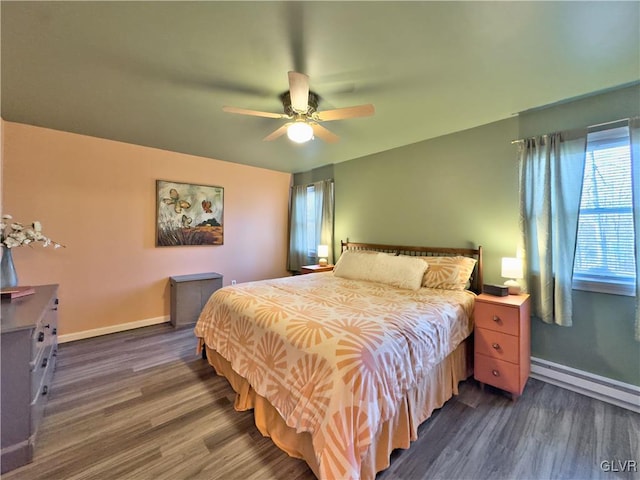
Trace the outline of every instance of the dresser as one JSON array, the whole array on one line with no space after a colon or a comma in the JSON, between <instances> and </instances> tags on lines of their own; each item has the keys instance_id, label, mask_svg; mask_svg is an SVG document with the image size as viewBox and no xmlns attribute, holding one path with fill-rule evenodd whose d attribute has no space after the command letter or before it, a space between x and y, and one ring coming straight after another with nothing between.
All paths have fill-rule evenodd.
<instances>
[{"instance_id":1,"label":"dresser","mask_svg":"<svg viewBox=\"0 0 640 480\"><path fill-rule=\"evenodd\" d=\"M170 319L171 324L177 328L194 324L197 320L204 306L212 294L217 290L222 287L223 277L220 273L211 272L207 273L174 276L170 277L171 300Z\"/></svg>"},{"instance_id":2,"label":"dresser","mask_svg":"<svg viewBox=\"0 0 640 480\"><path fill-rule=\"evenodd\" d=\"M474 330L474 377L482 384L488 384L511 393L514 401L522 394L530 372L530 300L528 294L510 295L503 297L481 294L476 297L474 312L475 325Z\"/></svg>"},{"instance_id":3,"label":"dresser","mask_svg":"<svg viewBox=\"0 0 640 480\"><path fill-rule=\"evenodd\" d=\"M8 301L3 300L0 309L1 359L1 474L28 463L32 460L37 431L43 415L54 372L57 352L57 333L58 285L44 285L35 287L35 293Z\"/></svg>"}]
</instances>

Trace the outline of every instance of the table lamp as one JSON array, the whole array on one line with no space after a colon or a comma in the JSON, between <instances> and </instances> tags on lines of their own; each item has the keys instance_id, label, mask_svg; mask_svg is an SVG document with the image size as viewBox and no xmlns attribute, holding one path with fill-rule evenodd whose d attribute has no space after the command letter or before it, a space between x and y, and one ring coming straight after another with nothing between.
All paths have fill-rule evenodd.
<instances>
[{"instance_id":1,"label":"table lamp","mask_svg":"<svg viewBox=\"0 0 640 480\"><path fill-rule=\"evenodd\" d=\"M521 287L517 281L517 279L523 279L523 262L521 258L502 257L502 261L501 276L509 279L503 284L508 287L509 294L517 294L521 293Z\"/></svg>"},{"instance_id":2,"label":"table lamp","mask_svg":"<svg viewBox=\"0 0 640 480\"><path fill-rule=\"evenodd\" d=\"M329 254L328 245L318 245L317 250L318 260L318 264L321 266L326 266L328 263L327 258Z\"/></svg>"}]
</instances>

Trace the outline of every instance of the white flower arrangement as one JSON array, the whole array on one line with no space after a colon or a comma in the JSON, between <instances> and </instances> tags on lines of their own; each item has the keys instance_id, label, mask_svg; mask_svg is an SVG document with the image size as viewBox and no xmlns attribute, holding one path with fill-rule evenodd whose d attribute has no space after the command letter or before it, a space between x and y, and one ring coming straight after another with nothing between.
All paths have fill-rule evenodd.
<instances>
[{"instance_id":1,"label":"white flower arrangement","mask_svg":"<svg viewBox=\"0 0 640 480\"><path fill-rule=\"evenodd\" d=\"M13 248L31 244L35 242L42 242L44 247L51 245L56 249L64 246L52 240L42 233L42 224L38 221L34 221L30 226L26 226L18 222L10 222L14 218L8 214L2 216L2 221L0 224L0 244L7 248Z\"/></svg>"}]
</instances>

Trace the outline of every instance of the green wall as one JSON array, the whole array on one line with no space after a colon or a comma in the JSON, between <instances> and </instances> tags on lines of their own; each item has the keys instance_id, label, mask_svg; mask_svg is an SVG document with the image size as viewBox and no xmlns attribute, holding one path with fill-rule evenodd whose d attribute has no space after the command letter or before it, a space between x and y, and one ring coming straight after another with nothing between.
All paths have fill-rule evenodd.
<instances>
[{"instance_id":1,"label":"green wall","mask_svg":"<svg viewBox=\"0 0 640 480\"><path fill-rule=\"evenodd\" d=\"M413 245L467 247L480 245L484 247L485 283L504 282L499 276L500 257L515 256L518 236L518 204L517 181L518 169L515 146L510 143L518 134L518 120L514 118L335 165L335 233L337 241L348 238L353 241Z\"/></svg>"},{"instance_id":2,"label":"green wall","mask_svg":"<svg viewBox=\"0 0 640 480\"><path fill-rule=\"evenodd\" d=\"M500 257L515 255L518 241L518 169L514 139L560 129L575 128L640 114L640 86L631 87L534 111L483 126L334 165L335 193L335 236L338 249L340 239L380 243L460 247L482 245L485 253L485 283L503 283L500 273ZM631 384L640 385L640 344L632 339L634 297L575 292L574 326L569 328L547 325L536 319L532 319L532 355Z\"/></svg>"}]
</instances>

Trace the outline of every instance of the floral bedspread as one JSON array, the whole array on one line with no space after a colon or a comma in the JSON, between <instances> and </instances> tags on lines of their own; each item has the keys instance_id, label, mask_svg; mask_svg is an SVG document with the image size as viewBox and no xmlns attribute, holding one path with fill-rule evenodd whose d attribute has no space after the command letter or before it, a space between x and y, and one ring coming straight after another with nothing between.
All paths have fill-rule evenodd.
<instances>
[{"instance_id":1,"label":"floral bedspread","mask_svg":"<svg viewBox=\"0 0 640 480\"><path fill-rule=\"evenodd\" d=\"M278 411L287 424L298 432L310 432L322 479L359 478L361 460L380 424L394 415L402 397L422 376L454 350L471 331L474 293L424 288L417 291L404 290L377 283L337 278L331 272L239 284L216 291L206 304L195 328L196 335L230 362L233 370L247 379L257 393L267 399Z\"/></svg>"}]
</instances>

